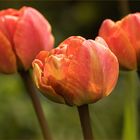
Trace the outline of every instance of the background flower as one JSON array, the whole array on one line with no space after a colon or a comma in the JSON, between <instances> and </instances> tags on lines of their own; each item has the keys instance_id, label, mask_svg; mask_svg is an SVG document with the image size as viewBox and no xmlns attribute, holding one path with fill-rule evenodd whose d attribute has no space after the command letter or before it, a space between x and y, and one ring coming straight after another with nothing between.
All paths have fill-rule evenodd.
<instances>
[{"instance_id":1,"label":"background flower","mask_svg":"<svg viewBox=\"0 0 140 140\"><path fill-rule=\"evenodd\" d=\"M26 71L31 65L32 61L40 50L49 50L53 48L54 40L53 36L51 33L51 27L47 20L36 10L34 8L28 7L24 7L18 10L14 9L9 9L0 11L0 62L0 72L7 73L12 73L14 72L18 69L16 68L20 69L24 68Z\"/></svg>"},{"instance_id":2,"label":"background flower","mask_svg":"<svg viewBox=\"0 0 140 140\"><path fill-rule=\"evenodd\" d=\"M107 42L109 47L117 57L119 61L120 65L123 69L132 70L139 69L140 55L140 39L139 35L140 29L139 30L140 22L140 13L133 13L135 14L130 14L126 16L120 20L116 22L113 21L109 19L104 20L100 28L99 32L99 36L103 37L106 41Z\"/></svg>"}]
</instances>

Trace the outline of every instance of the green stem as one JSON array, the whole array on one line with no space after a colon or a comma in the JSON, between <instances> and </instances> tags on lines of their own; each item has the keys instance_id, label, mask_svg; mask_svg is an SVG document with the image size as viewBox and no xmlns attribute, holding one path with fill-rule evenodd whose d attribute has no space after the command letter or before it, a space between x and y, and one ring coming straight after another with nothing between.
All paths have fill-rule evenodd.
<instances>
[{"instance_id":1,"label":"green stem","mask_svg":"<svg viewBox=\"0 0 140 140\"><path fill-rule=\"evenodd\" d=\"M127 72L125 76L126 76L125 78L126 86L125 90L124 105L124 121L123 136L123 140L137 140L138 138L138 134L137 117L138 113L137 108L137 95L136 84L137 86L136 81L136 72L134 71L130 71L132 72Z\"/></svg>"},{"instance_id":2,"label":"green stem","mask_svg":"<svg viewBox=\"0 0 140 140\"><path fill-rule=\"evenodd\" d=\"M36 90L33 84L33 82L30 76L29 72L22 71L21 73L20 71L20 74L26 88L27 92L30 97L34 108L36 113L36 115L38 119L42 132L43 136L44 136L44 140L52 140L51 136L49 132L49 131L45 117L44 112L43 114L43 109L42 109L40 101L38 95L36 94Z\"/></svg>"},{"instance_id":3,"label":"green stem","mask_svg":"<svg viewBox=\"0 0 140 140\"><path fill-rule=\"evenodd\" d=\"M91 125L89 111L88 104L80 106L79 105L78 110L80 119L82 131L83 131L84 140L93 140L93 137Z\"/></svg>"}]
</instances>

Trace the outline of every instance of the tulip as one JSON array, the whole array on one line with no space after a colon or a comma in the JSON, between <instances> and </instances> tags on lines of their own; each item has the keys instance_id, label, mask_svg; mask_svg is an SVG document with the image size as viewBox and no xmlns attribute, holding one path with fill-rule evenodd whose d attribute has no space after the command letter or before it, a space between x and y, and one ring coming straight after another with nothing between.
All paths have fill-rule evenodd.
<instances>
[{"instance_id":1,"label":"tulip","mask_svg":"<svg viewBox=\"0 0 140 140\"><path fill-rule=\"evenodd\" d=\"M13 73L20 69L28 70L29 69L31 65L33 60L37 54L38 53L42 50L49 50L53 48L54 40L53 36L51 33L51 27L47 20L36 10L34 8L28 7L24 7L18 10L14 9L9 9L0 11L0 72L5 73Z\"/></svg>"},{"instance_id":2,"label":"tulip","mask_svg":"<svg viewBox=\"0 0 140 140\"><path fill-rule=\"evenodd\" d=\"M140 13L136 13L134 14L130 14L126 16L120 20L116 22L115 22L109 19L104 20L100 28L99 32L99 36L103 37L114 54L117 56L120 66L123 70L127 70L127 72L125 72L126 87L124 87L123 92L125 93L124 112L124 122L123 127L124 125L123 132L123 140L137 140L137 131L137 121L138 123L137 116L138 116L137 107L136 80L135 70L139 71L140 67L140 17ZM129 73L128 70L132 70Z\"/></svg>"},{"instance_id":3,"label":"tulip","mask_svg":"<svg viewBox=\"0 0 140 140\"><path fill-rule=\"evenodd\" d=\"M56 48L51 50L50 52L46 51L42 51L38 54L33 62L33 77L36 85L45 96L50 99L56 102L71 105L75 105L79 106L81 105L95 102L105 96L109 95L115 86L118 76L118 62L116 57L110 50L105 42L102 38L98 37L94 40L87 40L82 37L78 36L72 36L65 40Z\"/></svg>"},{"instance_id":4,"label":"tulip","mask_svg":"<svg viewBox=\"0 0 140 140\"><path fill-rule=\"evenodd\" d=\"M100 28L99 32L99 36L101 36L107 43L109 47L112 51L117 57L121 68L127 70L132 70L139 69L140 67L140 34L139 36L140 30L140 13L133 13L135 14L130 14L123 18L119 21L115 22L109 19L104 20Z\"/></svg>"}]
</instances>

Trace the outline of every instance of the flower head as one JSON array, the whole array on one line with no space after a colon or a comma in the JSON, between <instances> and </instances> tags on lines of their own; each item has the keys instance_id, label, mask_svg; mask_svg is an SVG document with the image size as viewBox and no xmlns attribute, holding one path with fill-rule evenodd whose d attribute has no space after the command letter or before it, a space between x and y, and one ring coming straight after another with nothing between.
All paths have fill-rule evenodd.
<instances>
[{"instance_id":1,"label":"flower head","mask_svg":"<svg viewBox=\"0 0 140 140\"><path fill-rule=\"evenodd\" d=\"M53 36L51 33L51 27L47 20L36 10L34 8L28 7L24 7L18 10L14 9L8 9L0 11L0 62L0 72L7 73L12 73L17 71L17 69L22 68L25 70L29 69L33 60L39 51L44 50L49 50L53 48L54 40Z\"/></svg>"},{"instance_id":2,"label":"flower head","mask_svg":"<svg viewBox=\"0 0 140 140\"><path fill-rule=\"evenodd\" d=\"M113 21L109 19L104 20L100 28L99 32L99 36L100 36L105 39L109 47L117 57L119 61L121 68L128 70L140 69L140 34L139 36L140 31L140 13L133 13L135 14L130 14L120 20L116 22Z\"/></svg>"},{"instance_id":3,"label":"flower head","mask_svg":"<svg viewBox=\"0 0 140 140\"><path fill-rule=\"evenodd\" d=\"M33 74L34 80L37 86L42 92L45 96L52 100L56 102L63 103L70 105L80 105L95 102L105 96L109 95L113 89L116 83L118 76L118 62L115 56L110 50L105 42L102 38L98 37L94 40L87 40L82 37L78 36L72 36L62 42L58 47L54 49L49 52L45 51L41 51L33 62Z\"/></svg>"}]
</instances>

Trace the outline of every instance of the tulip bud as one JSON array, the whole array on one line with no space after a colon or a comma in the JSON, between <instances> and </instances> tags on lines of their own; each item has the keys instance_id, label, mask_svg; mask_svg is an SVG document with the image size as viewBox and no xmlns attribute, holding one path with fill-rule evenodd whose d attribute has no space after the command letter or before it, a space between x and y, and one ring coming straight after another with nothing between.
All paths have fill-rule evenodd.
<instances>
[{"instance_id":1,"label":"tulip bud","mask_svg":"<svg viewBox=\"0 0 140 140\"><path fill-rule=\"evenodd\" d=\"M12 9L10 9L0 11L0 62L0 72L7 73L13 73L17 71L17 69L21 69L28 70L30 67L33 60L37 54L38 53L42 50L49 50L53 48L54 40L53 36L51 33L51 27L47 20L36 10L34 8L28 7L24 7L18 10Z\"/></svg>"},{"instance_id":2,"label":"tulip bud","mask_svg":"<svg viewBox=\"0 0 140 140\"><path fill-rule=\"evenodd\" d=\"M118 75L118 62L116 57L110 50L105 42L102 38L98 37L94 40L87 40L82 37L78 36L72 36L62 42L58 47L54 49L49 52L45 51L41 51L33 62L33 75L36 86L40 89L45 96L53 101L60 103L64 103L70 105L75 105L79 106L81 105L95 102L105 96L109 95L113 89L117 81Z\"/></svg>"},{"instance_id":3,"label":"tulip bud","mask_svg":"<svg viewBox=\"0 0 140 140\"><path fill-rule=\"evenodd\" d=\"M128 70L132 70L139 69L140 67L140 38L139 34L140 30L139 25L140 27L140 13L136 13L134 14L130 14L125 17L119 21L116 22L112 22L114 21L108 19L104 20L100 28L99 32L99 36L103 37L107 43L109 47L112 51L117 57L121 67L124 69Z\"/></svg>"}]
</instances>

